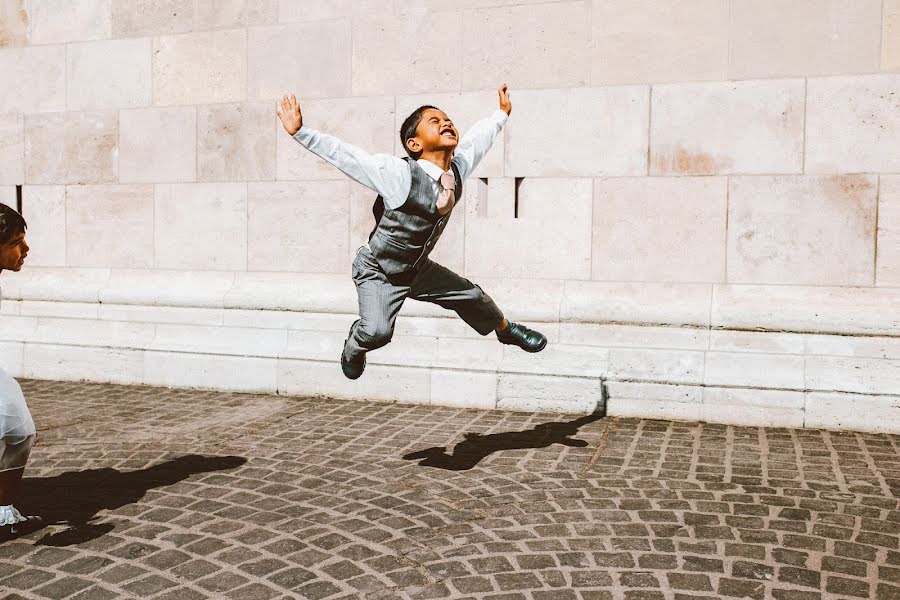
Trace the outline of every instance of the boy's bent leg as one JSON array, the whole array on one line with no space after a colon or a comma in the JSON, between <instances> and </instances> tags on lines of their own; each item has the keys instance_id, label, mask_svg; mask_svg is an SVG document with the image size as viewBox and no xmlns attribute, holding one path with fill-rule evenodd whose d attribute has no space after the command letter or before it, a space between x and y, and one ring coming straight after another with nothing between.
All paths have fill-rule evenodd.
<instances>
[{"instance_id":1,"label":"boy's bent leg","mask_svg":"<svg viewBox=\"0 0 900 600\"><path fill-rule=\"evenodd\" d=\"M409 287L391 283L383 273L367 248L362 248L353 263L353 279L357 289L360 319L352 325L342 353L342 364L356 365L360 375L364 364L365 353L384 346L391 341L397 314L409 292Z\"/></svg>"},{"instance_id":2,"label":"boy's bent leg","mask_svg":"<svg viewBox=\"0 0 900 600\"><path fill-rule=\"evenodd\" d=\"M477 285L433 261L427 261L412 287L410 296L418 300L432 302L448 309L455 310L461 318L481 335L486 335L496 329L498 339L501 343L515 345L529 352L540 352L547 344L546 336L516 323L506 322L502 312L490 297ZM499 327L505 323L505 328Z\"/></svg>"}]
</instances>

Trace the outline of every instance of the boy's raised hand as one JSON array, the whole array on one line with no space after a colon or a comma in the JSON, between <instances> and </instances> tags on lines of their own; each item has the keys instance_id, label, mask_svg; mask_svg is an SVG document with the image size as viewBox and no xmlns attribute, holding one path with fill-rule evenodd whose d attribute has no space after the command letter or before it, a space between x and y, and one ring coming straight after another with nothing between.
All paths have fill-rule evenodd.
<instances>
[{"instance_id":1,"label":"boy's raised hand","mask_svg":"<svg viewBox=\"0 0 900 600\"><path fill-rule=\"evenodd\" d=\"M302 114L294 94L290 96L282 96L280 108L277 110L277 114L287 132L292 136L302 127Z\"/></svg>"},{"instance_id":2,"label":"boy's raised hand","mask_svg":"<svg viewBox=\"0 0 900 600\"><path fill-rule=\"evenodd\" d=\"M500 109L507 113L509 116L511 112L511 104L509 91L506 83L504 82L498 90Z\"/></svg>"}]
</instances>

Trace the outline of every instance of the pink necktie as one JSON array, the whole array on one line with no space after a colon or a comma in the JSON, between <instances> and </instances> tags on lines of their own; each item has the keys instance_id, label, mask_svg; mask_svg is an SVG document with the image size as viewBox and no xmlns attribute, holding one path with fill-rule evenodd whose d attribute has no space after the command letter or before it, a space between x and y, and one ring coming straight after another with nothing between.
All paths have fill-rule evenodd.
<instances>
[{"instance_id":1,"label":"pink necktie","mask_svg":"<svg viewBox=\"0 0 900 600\"><path fill-rule=\"evenodd\" d=\"M437 199L437 207L440 214L445 214L453 208L455 201L455 178L453 174L444 172L440 178L440 182L443 188Z\"/></svg>"}]
</instances>

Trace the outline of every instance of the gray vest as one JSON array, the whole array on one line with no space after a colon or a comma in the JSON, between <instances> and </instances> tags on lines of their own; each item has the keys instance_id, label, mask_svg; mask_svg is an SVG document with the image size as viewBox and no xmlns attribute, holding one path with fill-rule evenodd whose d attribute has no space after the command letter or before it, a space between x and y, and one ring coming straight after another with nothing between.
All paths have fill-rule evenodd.
<instances>
[{"instance_id":1,"label":"gray vest","mask_svg":"<svg viewBox=\"0 0 900 600\"><path fill-rule=\"evenodd\" d=\"M396 209L387 209L379 195L372 210L377 223L370 236L368 244L372 254L385 274L394 275L416 272L428 257L441 235L452 213L452 209L443 215L438 212L434 188L435 182L413 158L403 157L409 165L411 176L410 192L404 204ZM462 196L462 183L455 157L451 162L451 168L456 180L455 196L456 200L454 207L460 203Z\"/></svg>"}]
</instances>

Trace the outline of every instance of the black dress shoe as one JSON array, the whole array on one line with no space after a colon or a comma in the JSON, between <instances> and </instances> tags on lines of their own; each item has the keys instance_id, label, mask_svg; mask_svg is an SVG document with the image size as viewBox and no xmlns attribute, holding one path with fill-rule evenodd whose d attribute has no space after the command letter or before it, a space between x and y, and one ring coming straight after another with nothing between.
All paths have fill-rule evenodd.
<instances>
[{"instance_id":1,"label":"black dress shoe","mask_svg":"<svg viewBox=\"0 0 900 600\"><path fill-rule=\"evenodd\" d=\"M341 365L343 373L348 379L354 380L359 378L362 374L366 365L366 355L362 354L352 361L347 360L342 352L341 359Z\"/></svg>"},{"instance_id":2,"label":"black dress shoe","mask_svg":"<svg viewBox=\"0 0 900 600\"><path fill-rule=\"evenodd\" d=\"M528 352L538 352L544 349L547 343L546 337L542 334L526 327L509 321L507 328L500 332L497 332L497 337L500 342L504 344L516 345Z\"/></svg>"}]
</instances>

